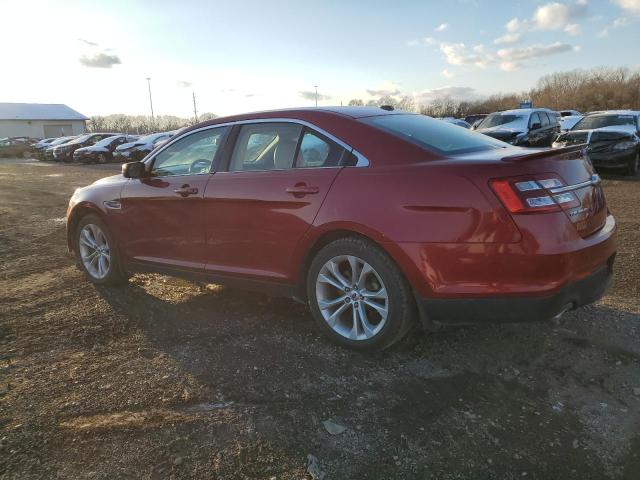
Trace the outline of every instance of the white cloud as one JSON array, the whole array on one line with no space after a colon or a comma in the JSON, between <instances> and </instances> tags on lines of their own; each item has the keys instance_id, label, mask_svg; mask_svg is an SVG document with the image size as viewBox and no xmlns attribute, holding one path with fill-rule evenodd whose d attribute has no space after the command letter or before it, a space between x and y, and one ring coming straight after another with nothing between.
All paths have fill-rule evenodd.
<instances>
[{"instance_id":1,"label":"white cloud","mask_svg":"<svg viewBox=\"0 0 640 480\"><path fill-rule=\"evenodd\" d=\"M82 55L79 59L80 64L86 67L93 68L112 68L113 65L122 64L121 60L118 55L112 55L104 53L95 53L97 54L86 55Z\"/></svg>"},{"instance_id":2,"label":"white cloud","mask_svg":"<svg viewBox=\"0 0 640 480\"><path fill-rule=\"evenodd\" d=\"M449 28L449 24L447 23L442 23L434 29L437 32L442 32Z\"/></svg>"},{"instance_id":3,"label":"white cloud","mask_svg":"<svg viewBox=\"0 0 640 480\"><path fill-rule=\"evenodd\" d=\"M579 25L577 24L568 24L563 30L573 36L579 35L581 33L581 29Z\"/></svg>"},{"instance_id":4,"label":"white cloud","mask_svg":"<svg viewBox=\"0 0 640 480\"><path fill-rule=\"evenodd\" d=\"M507 61L508 62L503 62L500 64L500 68L504 71L513 71L519 69L521 66L521 64L517 62L513 62Z\"/></svg>"},{"instance_id":5,"label":"white cloud","mask_svg":"<svg viewBox=\"0 0 640 480\"><path fill-rule=\"evenodd\" d=\"M439 73L444 77L450 79L455 77L455 74L452 72L446 69L444 69Z\"/></svg>"},{"instance_id":6,"label":"white cloud","mask_svg":"<svg viewBox=\"0 0 640 480\"><path fill-rule=\"evenodd\" d=\"M505 24L505 28L506 28L508 32L515 33L522 29L526 27L528 22L519 20L518 18L514 18Z\"/></svg>"},{"instance_id":7,"label":"white cloud","mask_svg":"<svg viewBox=\"0 0 640 480\"><path fill-rule=\"evenodd\" d=\"M615 3L621 8L633 14L640 16L640 0L614 0L614 4Z\"/></svg>"},{"instance_id":8,"label":"white cloud","mask_svg":"<svg viewBox=\"0 0 640 480\"><path fill-rule=\"evenodd\" d=\"M519 48L510 48L502 49L497 52L497 56L504 62L515 62L523 60L548 56L573 50L575 48L566 43L556 42L556 43L545 45L541 44L537 44Z\"/></svg>"},{"instance_id":9,"label":"white cloud","mask_svg":"<svg viewBox=\"0 0 640 480\"><path fill-rule=\"evenodd\" d=\"M586 0L582 0L571 4L554 2L539 6L536 10L533 16L534 27L543 30L564 30L569 26L574 23L576 19L584 17L587 12L587 4Z\"/></svg>"},{"instance_id":10,"label":"white cloud","mask_svg":"<svg viewBox=\"0 0 640 480\"><path fill-rule=\"evenodd\" d=\"M386 80L379 87L372 89L366 89L367 94L373 97L396 96L401 95L400 85L399 83L391 80Z\"/></svg>"},{"instance_id":11,"label":"white cloud","mask_svg":"<svg viewBox=\"0 0 640 480\"><path fill-rule=\"evenodd\" d=\"M614 28L626 27L627 26L631 23L630 19L627 17L621 17L614 20L613 25Z\"/></svg>"},{"instance_id":12,"label":"white cloud","mask_svg":"<svg viewBox=\"0 0 640 480\"><path fill-rule=\"evenodd\" d=\"M317 98L318 101L323 101L331 99L331 96L318 93L317 96L315 91L299 91L298 93L300 97L304 98L306 100L310 100L314 101ZM244 96L250 97L255 95L254 94L248 94Z\"/></svg>"},{"instance_id":13,"label":"white cloud","mask_svg":"<svg viewBox=\"0 0 640 480\"><path fill-rule=\"evenodd\" d=\"M445 56L446 61L450 64L459 66L466 65L473 65L480 68L486 68L491 62L490 56L479 51L474 48L474 51L469 51L464 43L458 43L452 44L444 42L440 44L440 50Z\"/></svg>"},{"instance_id":14,"label":"white cloud","mask_svg":"<svg viewBox=\"0 0 640 480\"><path fill-rule=\"evenodd\" d=\"M453 98L461 100L469 100L476 99L480 96L476 90L472 87L454 86L444 86L439 88L423 90L414 95L417 104L421 104L428 103L436 99L443 98Z\"/></svg>"},{"instance_id":15,"label":"white cloud","mask_svg":"<svg viewBox=\"0 0 640 480\"><path fill-rule=\"evenodd\" d=\"M597 35L597 37L602 38L607 38L609 35L609 30L608 28L604 28L604 29L600 31Z\"/></svg>"},{"instance_id":16,"label":"white cloud","mask_svg":"<svg viewBox=\"0 0 640 480\"><path fill-rule=\"evenodd\" d=\"M493 43L497 45L504 44L510 44L518 42L521 38L521 34L516 32L511 32L513 33L507 33L504 35L495 39Z\"/></svg>"},{"instance_id":17,"label":"white cloud","mask_svg":"<svg viewBox=\"0 0 640 480\"><path fill-rule=\"evenodd\" d=\"M588 7L587 0L578 0L572 3L551 2L538 6L534 12L531 20L521 20L518 18L511 19L505 26L507 32L512 34L519 33L530 30L561 30L573 36L580 34L581 30L577 20L586 17ZM510 43L504 41L499 43Z\"/></svg>"}]
</instances>

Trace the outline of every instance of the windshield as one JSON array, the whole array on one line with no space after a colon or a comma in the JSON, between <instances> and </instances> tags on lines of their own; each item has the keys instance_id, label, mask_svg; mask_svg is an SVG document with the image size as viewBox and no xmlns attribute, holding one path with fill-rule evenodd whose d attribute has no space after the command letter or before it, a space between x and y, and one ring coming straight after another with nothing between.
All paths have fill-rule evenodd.
<instances>
[{"instance_id":1,"label":"windshield","mask_svg":"<svg viewBox=\"0 0 640 480\"><path fill-rule=\"evenodd\" d=\"M50 143L52 146L61 144L67 142L72 139L69 137L63 137L59 138Z\"/></svg>"},{"instance_id":2,"label":"windshield","mask_svg":"<svg viewBox=\"0 0 640 480\"><path fill-rule=\"evenodd\" d=\"M91 137L91 134L85 134L87 135L83 135L68 143L72 144L81 143L82 143L87 140Z\"/></svg>"},{"instance_id":3,"label":"windshield","mask_svg":"<svg viewBox=\"0 0 640 480\"><path fill-rule=\"evenodd\" d=\"M95 142L95 146L102 147L107 147L114 141L122 137L118 136L112 136L104 139L96 143Z\"/></svg>"},{"instance_id":4,"label":"windshield","mask_svg":"<svg viewBox=\"0 0 640 480\"><path fill-rule=\"evenodd\" d=\"M610 114L606 115L592 115L585 117L573 126L572 130L589 130L612 126L629 125L635 126L637 121L635 115L615 114Z\"/></svg>"},{"instance_id":5,"label":"windshield","mask_svg":"<svg viewBox=\"0 0 640 480\"><path fill-rule=\"evenodd\" d=\"M499 148L506 148L506 144L485 135L467 130L458 126L422 115L410 114L396 114L363 118L362 122L390 133L427 149L445 154L457 154Z\"/></svg>"},{"instance_id":6,"label":"windshield","mask_svg":"<svg viewBox=\"0 0 640 480\"><path fill-rule=\"evenodd\" d=\"M495 113L489 115L482 120L477 126L477 128L489 128L493 127L517 122L518 123L522 122L526 122L526 115L508 114Z\"/></svg>"}]
</instances>

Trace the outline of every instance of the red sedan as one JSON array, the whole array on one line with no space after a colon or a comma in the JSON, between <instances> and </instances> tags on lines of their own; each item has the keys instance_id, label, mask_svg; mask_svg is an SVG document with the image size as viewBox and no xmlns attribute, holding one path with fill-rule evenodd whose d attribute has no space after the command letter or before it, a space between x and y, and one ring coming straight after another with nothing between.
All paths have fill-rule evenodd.
<instances>
[{"instance_id":1,"label":"red sedan","mask_svg":"<svg viewBox=\"0 0 640 480\"><path fill-rule=\"evenodd\" d=\"M403 337L416 322L429 329L436 325L491 321L523 321L548 319L601 298L610 282L615 252L615 221L607 209L601 185L585 152L575 147L553 150L524 149L421 115L379 109L346 107L271 111L217 119L188 128L140 161L124 164L122 174L106 178L74 192L67 213L68 244L88 278L99 285L123 282L135 271L153 271L282 294L307 302L317 323L335 341L354 348L386 348Z\"/></svg>"}]
</instances>

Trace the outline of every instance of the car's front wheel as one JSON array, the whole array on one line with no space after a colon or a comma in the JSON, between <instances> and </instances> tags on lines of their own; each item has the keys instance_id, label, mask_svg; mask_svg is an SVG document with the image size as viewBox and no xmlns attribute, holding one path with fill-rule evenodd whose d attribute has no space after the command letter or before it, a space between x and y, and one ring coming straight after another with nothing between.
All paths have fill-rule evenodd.
<instances>
[{"instance_id":1,"label":"car's front wheel","mask_svg":"<svg viewBox=\"0 0 640 480\"><path fill-rule=\"evenodd\" d=\"M339 239L330 243L320 250L312 261L307 278L307 295L312 313L317 323L327 336L339 344L358 349L385 349L397 342L410 330L415 314L415 307L410 288L399 269L388 255L377 246L361 238L350 237Z\"/></svg>"},{"instance_id":2,"label":"car's front wheel","mask_svg":"<svg viewBox=\"0 0 640 480\"><path fill-rule=\"evenodd\" d=\"M91 282L98 284L108 284L112 285L124 283L128 278L124 271L120 262L116 245L113 237L104 222L96 215L90 214L83 217L79 222L76 230L75 243L76 255L80 266Z\"/></svg>"}]
</instances>

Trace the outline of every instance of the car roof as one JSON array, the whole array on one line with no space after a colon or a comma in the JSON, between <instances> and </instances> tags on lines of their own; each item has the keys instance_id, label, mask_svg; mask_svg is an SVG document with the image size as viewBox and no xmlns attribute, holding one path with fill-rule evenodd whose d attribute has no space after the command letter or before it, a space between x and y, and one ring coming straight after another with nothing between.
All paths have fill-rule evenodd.
<instances>
[{"instance_id":1,"label":"car roof","mask_svg":"<svg viewBox=\"0 0 640 480\"><path fill-rule=\"evenodd\" d=\"M524 108L520 109L513 109L496 112L494 113L507 114L515 114L513 115L522 114L528 114L540 111L550 112L555 113L555 112L547 108Z\"/></svg>"},{"instance_id":2,"label":"car roof","mask_svg":"<svg viewBox=\"0 0 640 480\"><path fill-rule=\"evenodd\" d=\"M595 115L639 115L640 111L634 110L606 110L604 111L600 111L594 112L587 114L588 116Z\"/></svg>"}]
</instances>

